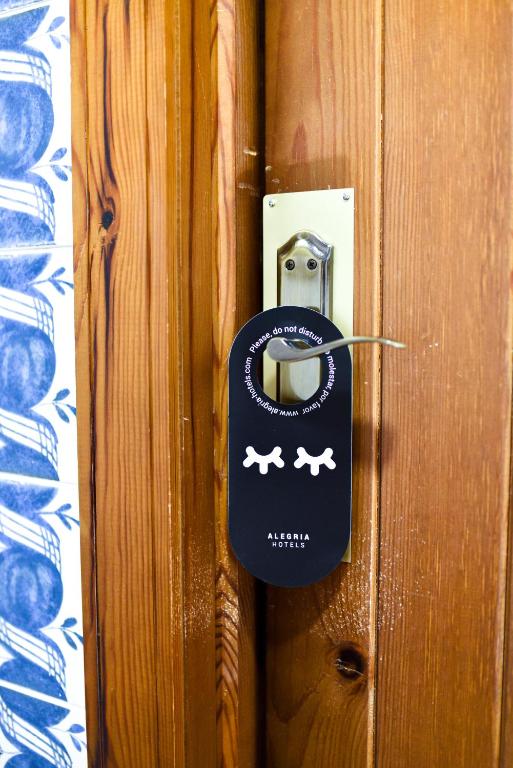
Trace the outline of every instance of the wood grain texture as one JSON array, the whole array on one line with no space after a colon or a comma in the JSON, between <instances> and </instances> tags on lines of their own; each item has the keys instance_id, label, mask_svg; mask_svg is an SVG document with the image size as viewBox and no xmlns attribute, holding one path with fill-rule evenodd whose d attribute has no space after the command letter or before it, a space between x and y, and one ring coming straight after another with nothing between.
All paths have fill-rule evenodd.
<instances>
[{"instance_id":1,"label":"wood grain texture","mask_svg":"<svg viewBox=\"0 0 513 768\"><path fill-rule=\"evenodd\" d=\"M409 343L408 353L383 356L383 434L380 555L377 765L384 767L485 768L499 765L502 681L511 671L503 668L505 572L510 445L511 357L512 152L512 7L510 2L430 1L391 0L385 3L385 46L383 300L383 331Z\"/></svg>"},{"instance_id":2,"label":"wood grain texture","mask_svg":"<svg viewBox=\"0 0 513 768\"><path fill-rule=\"evenodd\" d=\"M342 564L333 575L316 586L299 590L269 589L267 600L267 666L268 768L357 768L373 764L374 661L379 409L379 350L370 347L355 349L353 552L353 564ZM355 331L363 333L380 333L380 225L381 191L380 119L381 109L381 3L367 0L357 2L337 0L272 0L266 4L266 191L275 192L354 186L356 191L356 228Z\"/></svg>"},{"instance_id":3,"label":"wood grain texture","mask_svg":"<svg viewBox=\"0 0 513 768\"><path fill-rule=\"evenodd\" d=\"M507 573L505 638L503 668L503 688L501 734L500 768L507 768L513 764L513 679L511 673L513 662L513 527L511 517L513 506L513 463L510 456L509 511Z\"/></svg>"},{"instance_id":4,"label":"wood grain texture","mask_svg":"<svg viewBox=\"0 0 513 768\"><path fill-rule=\"evenodd\" d=\"M148 197L147 204L148 228L147 258L152 267L149 288L151 298L150 337L151 375L155 386L151 402L153 423L163 425L154 433L152 487L147 490L153 495L157 513L154 519L154 573L157 602L154 652L157 666L156 691L158 718L158 763L176 767L184 764L188 750L187 715L194 722L194 713L187 712L187 656L185 607L187 595L184 558L186 521L187 486L183 481L185 460L194 465L194 458L185 437L185 418L191 418L190 402L184 402L183 389L191 374L179 339L184 317L188 315L189 293L182 294L181 274L189 275L189 260L184 252L185 243L189 244L190 221L175 214L182 202L189 210L190 183L176 160L183 150L187 155L192 144L191 120L184 131L176 101L190 95L189 67L190 27L190 11L184 12L178 3L168 5L157 0L147 2L146 30L147 148ZM212 598L207 591L203 605L208 606ZM198 50L199 70L205 61ZM205 659L207 664L213 661L207 649ZM178 23L170 24L171 9ZM208 643L212 636L207 630L204 640ZM167 98L168 92L177 96L177 100ZM205 508L199 506L198 519ZM204 175L197 182L205 184ZM208 712L208 695L204 708ZM207 692L209 680L207 676L205 682Z\"/></svg>"},{"instance_id":5,"label":"wood grain texture","mask_svg":"<svg viewBox=\"0 0 513 768\"><path fill-rule=\"evenodd\" d=\"M72 160L74 252L75 308L75 345L77 380L77 421L81 546L85 679L87 708L86 709L89 765L101 765L99 758L99 700L98 691L99 673L97 647L96 570L94 490L92 481L91 374L89 299L90 295L89 264L89 249L87 163L87 81L85 77L77 77L76 72L86 72L85 7L84 3L72 3L70 7L70 28L72 87Z\"/></svg>"},{"instance_id":6,"label":"wood grain texture","mask_svg":"<svg viewBox=\"0 0 513 768\"><path fill-rule=\"evenodd\" d=\"M211 3L201 0L179 0L168 20L167 34L172 34L175 68L174 87L168 82L173 122L169 128L177 140L170 152L174 183L169 215L175 228L172 250L176 255L169 285L172 312L169 361L174 370L172 385L175 390L173 432L178 424L184 432L175 442L170 464L177 472L171 504L172 514L180 503L182 538L180 549L169 552L176 568L181 568L182 602L178 591L173 598L173 614L177 623L183 622L184 664L184 707L185 751L183 764L177 759L176 766L214 768L216 759L215 615L215 537L213 443L213 316L211 246L215 217L212 198L215 182L212 157L215 129L212 113L213 100L211 64L212 26ZM172 531L179 520L171 518Z\"/></svg>"},{"instance_id":7,"label":"wood grain texture","mask_svg":"<svg viewBox=\"0 0 513 768\"><path fill-rule=\"evenodd\" d=\"M143 768L215 765L216 737L212 379L213 368L211 263L212 219L211 10L209 2L93 2L82 0L74 8L73 37L75 219L79 402L83 549L86 622L86 674L91 766Z\"/></svg>"},{"instance_id":8,"label":"wood grain texture","mask_svg":"<svg viewBox=\"0 0 513 768\"><path fill-rule=\"evenodd\" d=\"M98 626L101 707L100 714L102 763L111 766L150 765L158 756L155 639L156 634L153 559L152 440L151 393L156 371L150 381L149 291L150 267L146 253L148 236L147 203L145 14L143 3L98 3L87 4L87 58L89 151L88 155L91 304L91 339L93 359L93 454L96 530Z\"/></svg>"},{"instance_id":9,"label":"wood grain texture","mask_svg":"<svg viewBox=\"0 0 513 768\"><path fill-rule=\"evenodd\" d=\"M262 60L259 46L260 6L250 0L221 0L217 4L213 71L216 75L216 93L217 141L214 149L217 172L216 204L217 220L213 253L213 286L215 367L214 376L216 543L217 560L216 583L216 648L218 704L217 739L217 766L225 768L258 768L262 765L261 746L261 672L258 668L257 621L257 595L254 581L236 560L229 545L227 528L228 356L233 339L241 326L259 308L260 272L261 169L263 156L258 105Z\"/></svg>"},{"instance_id":10,"label":"wood grain texture","mask_svg":"<svg viewBox=\"0 0 513 768\"><path fill-rule=\"evenodd\" d=\"M77 361L79 380L87 690L91 766L142 767L260 766L261 718L255 635L255 583L235 563L226 538L227 355L235 332L257 306L259 289L260 129L257 106L259 25L258 6L248 0L220 3L152 0L131 3L82 0L74 6L73 43Z\"/></svg>"}]
</instances>

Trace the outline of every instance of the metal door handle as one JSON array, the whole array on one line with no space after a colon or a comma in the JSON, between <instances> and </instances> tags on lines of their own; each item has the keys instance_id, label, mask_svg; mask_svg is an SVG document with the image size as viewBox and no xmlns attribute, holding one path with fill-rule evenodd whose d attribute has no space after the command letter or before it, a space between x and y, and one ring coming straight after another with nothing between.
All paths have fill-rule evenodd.
<instances>
[{"instance_id":1,"label":"metal door handle","mask_svg":"<svg viewBox=\"0 0 513 768\"><path fill-rule=\"evenodd\" d=\"M277 337L270 340L267 346L267 351L272 360L278 362L298 362L313 358L337 348L359 343L377 343L399 349L405 349L406 345L401 342L386 338L369 336L356 336L334 340L315 347L309 347L302 339L290 339L281 337Z\"/></svg>"}]
</instances>

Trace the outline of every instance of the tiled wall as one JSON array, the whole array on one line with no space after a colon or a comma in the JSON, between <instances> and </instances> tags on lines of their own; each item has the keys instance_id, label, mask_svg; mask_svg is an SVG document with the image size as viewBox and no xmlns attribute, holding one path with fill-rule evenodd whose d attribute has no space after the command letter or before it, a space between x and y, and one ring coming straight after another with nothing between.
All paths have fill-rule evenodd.
<instances>
[{"instance_id":1,"label":"tiled wall","mask_svg":"<svg viewBox=\"0 0 513 768\"><path fill-rule=\"evenodd\" d=\"M86 766L76 441L71 194L69 1L31 2L24 0L0 0L0 768L39 768Z\"/></svg>"}]
</instances>

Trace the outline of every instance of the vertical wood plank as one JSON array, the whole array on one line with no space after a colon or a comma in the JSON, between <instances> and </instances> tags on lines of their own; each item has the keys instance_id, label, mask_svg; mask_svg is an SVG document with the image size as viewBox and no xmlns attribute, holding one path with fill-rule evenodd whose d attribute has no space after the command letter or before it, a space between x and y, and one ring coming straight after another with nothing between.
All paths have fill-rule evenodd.
<instances>
[{"instance_id":1,"label":"vertical wood plank","mask_svg":"<svg viewBox=\"0 0 513 768\"><path fill-rule=\"evenodd\" d=\"M378 744L377 761L380 766L485 768L498 765L503 668L505 571L510 444L511 358L510 278L512 245L512 3L391 0L385 4L385 45L383 331L409 343L408 352L383 358L383 436L379 614Z\"/></svg>"},{"instance_id":2,"label":"vertical wood plank","mask_svg":"<svg viewBox=\"0 0 513 768\"><path fill-rule=\"evenodd\" d=\"M170 303L177 308L178 316L171 334L170 363L175 369L179 384L178 414L183 432L181 444L176 445L175 455L180 464L180 473L175 485L176 501L180 498L183 533L181 549L183 602L179 606L177 594L174 607L176 619L183 615L185 666L184 672L185 766L213 768L216 758L215 615L215 533L213 451L213 320L211 248L214 223L212 149L215 139L215 123L212 118L213 100L211 64L212 26L212 4L206 0L180 0L176 7L181 14L170 19L180 54L174 92L171 87L172 111L176 130L182 132L180 146L175 148L177 169L177 189L169 215L177 219L176 262L169 279L177 285L170 284Z\"/></svg>"},{"instance_id":3,"label":"vertical wood plank","mask_svg":"<svg viewBox=\"0 0 513 768\"><path fill-rule=\"evenodd\" d=\"M149 321L149 267L146 252L148 236L147 214L145 9L142 1L129 4L100 2L86 4L90 206L91 338L93 353L93 390L94 487L96 510L98 628L101 692L102 757L105 765L152 765L158 754L156 723L157 719L155 640L155 588L153 568L152 453L151 399Z\"/></svg>"},{"instance_id":4,"label":"vertical wood plank","mask_svg":"<svg viewBox=\"0 0 513 768\"><path fill-rule=\"evenodd\" d=\"M507 573L505 638L503 668L503 690L501 726L501 735L500 768L506 768L513 764L513 681L511 672L513 661L513 529L511 517L513 506L513 464L510 473L510 491L508 537L508 550Z\"/></svg>"},{"instance_id":5,"label":"vertical wood plank","mask_svg":"<svg viewBox=\"0 0 513 768\"><path fill-rule=\"evenodd\" d=\"M151 364L149 374L152 380L151 421L153 426L151 486L148 490L154 506L154 586L156 598L154 652L156 665L157 735L157 750L159 765L176 767L185 764L186 744L185 711L186 665L183 574L184 507L182 486L183 422L181 416L183 355L177 344L184 302L175 287L181 264L180 239L182 234L176 224L177 217L169 214L181 209L183 180L176 170L174 159L191 136L179 130L179 117L169 107L167 96L168 90L175 94L172 104L180 103L183 87L179 73L183 71L179 38L170 22L172 5L156 0L148 0L146 7L146 45L148 220L147 257L149 269L149 339ZM175 18L182 19L178 8Z\"/></svg>"},{"instance_id":6,"label":"vertical wood plank","mask_svg":"<svg viewBox=\"0 0 513 768\"><path fill-rule=\"evenodd\" d=\"M90 320L89 313L90 282L89 277L89 226L88 213L89 203L87 177L87 81L85 77L76 77L77 72L86 72L85 3L71 3L70 8L70 28L72 87L72 158L75 306L76 366L77 374L77 425L80 513L81 527L81 552L85 675L88 760L90 765L101 766L99 722L99 674L97 650L96 558L94 497L92 479Z\"/></svg>"},{"instance_id":7,"label":"vertical wood plank","mask_svg":"<svg viewBox=\"0 0 513 768\"><path fill-rule=\"evenodd\" d=\"M164 122L156 126L160 147L163 133L170 149L166 171L155 179L157 187L153 188L154 201L149 210L155 234L161 230L162 246L168 248L168 272L155 273L156 290L167 292L162 300L168 304L167 319L173 321L174 333L166 334L169 359L169 411L166 423L169 430L169 507L167 516L156 526L157 538L163 544L156 547L156 569L158 588L168 601L170 626L166 626L166 617L158 628L161 653L166 656L171 667L169 672L172 682L171 709L161 721L163 728L172 734L172 752L167 763L174 768L186 764L187 742L185 620L183 609L185 596L184 542L184 521L186 501L182 484L186 423L191 418L190 407L185 415L183 387L186 369L180 338L189 312L182 299L183 291L182 266L188 263L190 192L184 173L185 162L190 156L191 128L193 124L188 112L184 121L181 109L182 104L190 105L191 97L190 70L188 59L192 34L190 16L178 0L171 5L172 13L156 0L149 44L153 50L167 50L166 58L155 63L159 78L165 77L164 90L155 95L155 107L164 99L167 106ZM170 679L163 674L157 681L158 698ZM158 149L153 163L159 167ZM150 156L150 179L154 176ZM208 663L212 658L207 654Z\"/></svg>"},{"instance_id":8,"label":"vertical wood plank","mask_svg":"<svg viewBox=\"0 0 513 768\"><path fill-rule=\"evenodd\" d=\"M243 323L258 310L260 287L260 206L261 194L260 173L263 157L258 109L261 65L259 47L260 9L252 0L220 0L217 5L213 71L216 75L217 109L217 141L215 145L217 221L214 240L213 285L215 370L214 375L214 407L215 429L214 452L216 480L216 629L218 712L217 735L217 766L225 768L258 768L262 763L260 745L262 741L260 708L261 704L257 636L257 590L253 579L235 560L228 541L227 524L228 357L233 338Z\"/></svg>"},{"instance_id":9,"label":"vertical wood plank","mask_svg":"<svg viewBox=\"0 0 513 768\"><path fill-rule=\"evenodd\" d=\"M177 0L127 3L81 0L74 8L73 46L77 348L80 397L83 530L90 765L109 767L258 766L260 732L254 583L234 562L225 537L226 469L226 370L228 350L235 331L257 306L259 270L259 121L256 96L258 85L258 6L247 0L238 3ZM218 637L216 693L216 616ZM222 45L217 48L218 18ZM215 547L218 560L216 599Z\"/></svg>"},{"instance_id":10,"label":"vertical wood plank","mask_svg":"<svg viewBox=\"0 0 513 768\"><path fill-rule=\"evenodd\" d=\"M205 255L211 239L212 219L204 214L211 196L210 41L210 6L207 2L167 4L154 0L146 4L77 4L88 22L75 28L73 45L87 57L87 77L76 86L75 134L78 146L88 126L88 159L75 175L80 197L87 177L89 207L77 205L76 240L83 267L77 275L77 312L79 320L79 379L82 383L82 420L88 408L85 350L90 344L92 377L90 412L93 426L91 496L94 508L97 563L98 673L88 656L90 730L93 736L90 764L110 766L207 766L215 763L215 684L212 429L212 388L198 371L212 371L212 319L205 309L211 302L211 270ZM89 338L80 321L88 310L92 319ZM94 585L88 585L85 604L94 607ZM97 635L91 618L88 642L91 647ZM99 710L93 699L94 677L99 690ZM77 55L74 83L83 70ZM189 216L199 205L203 208L202 216ZM86 42L78 36L87 27ZM79 211L89 214L85 225ZM191 160L196 172L191 183Z\"/></svg>"},{"instance_id":11,"label":"vertical wood plank","mask_svg":"<svg viewBox=\"0 0 513 768\"><path fill-rule=\"evenodd\" d=\"M353 564L342 564L333 575L316 586L299 590L269 589L267 600L268 654L267 675L268 697L268 768L306 768L359 767L373 764L374 655L377 504L378 500L379 350L369 347L355 350ZM266 150L267 192L276 192L350 186L356 187L355 328L360 333L380 332L381 80L381 2L329 0L274 0L266 4Z\"/></svg>"}]
</instances>

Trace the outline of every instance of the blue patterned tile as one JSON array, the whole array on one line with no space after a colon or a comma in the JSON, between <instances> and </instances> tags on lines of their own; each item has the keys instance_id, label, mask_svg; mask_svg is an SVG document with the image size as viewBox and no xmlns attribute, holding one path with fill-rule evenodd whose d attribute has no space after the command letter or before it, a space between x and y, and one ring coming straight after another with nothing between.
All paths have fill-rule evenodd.
<instances>
[{"instance_id":1,"label":"blue patterned tile","mask_svg":"<svg viewBox=\"0 0 513 768\"><path fill-rule=\"evenodd\" d=\"M20 13L20 8L8 15L0 15L0 248L11 246L33 246L45 244L68 245L72 244L70 130L69 34L66 5L60 1Z\"/></svg>"},{"instance_id":2,"label":"blue patterned tile","mask_svg":"<svg viewBox=\"0 0 513 768\"><path fill-rule=\"evenodd\" d=\"M75 386L74 351L72 248L59 248L52 251L31 253L15 248L11 253L0 253L0 408L0 471L69 482L77 482Z\"/></svg>"},{"instance_id":3,"label":"blue patterned tile","mask_svg":"<svg viewBox=\"0 0 513 768\"><path fill-rule=\"evenodd\" d=\"M45 759L52 753L52 766L86 766L82 748L85 738L85 713L83 705L83 688L82 627L80 605L80 576L77 566L80 554L77 486L33 481L0 474L0 582L5 586L0 592L0 750L28 756L28 750ZM7 763L8 768L15 768L17 762Z\"/></svg>"},{"instance_id":4,"label":"blue patterned tile","mask_svg":"<svg viewBox=\"0 0 513 768\"><path fill-rule=\"evenodd\" d=\"M0 49L7 50L22 44L34 34L40 26L48 12L49 2L44 2L28 3L23 0L15 0L11 2L5 2L5 0L0 0Z\"/></svg>"},{"instance_id":5,"label":"blue patterned tile","mask_svg":"<svg viewBox=\"0 0 513 768\"><path fill-rule=\"evenodd\" d=\"M77 478L73 302L71 191L70 184L70 99L68 5L62 0L49 3L0 0L0 768L86 768L83 658L81 616L80 550Z\"/></svg>"}]
</instances>

